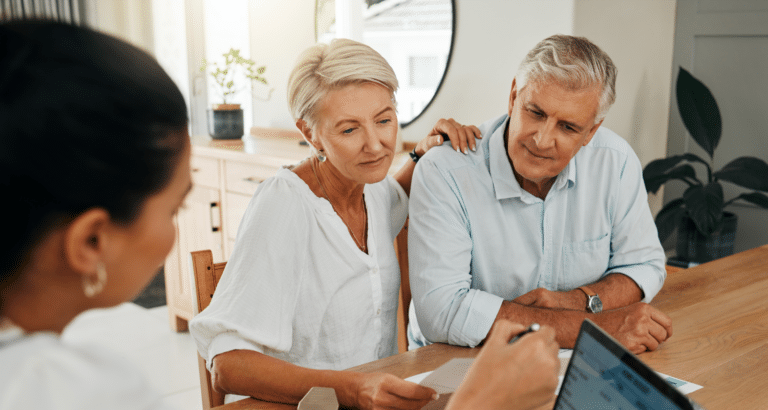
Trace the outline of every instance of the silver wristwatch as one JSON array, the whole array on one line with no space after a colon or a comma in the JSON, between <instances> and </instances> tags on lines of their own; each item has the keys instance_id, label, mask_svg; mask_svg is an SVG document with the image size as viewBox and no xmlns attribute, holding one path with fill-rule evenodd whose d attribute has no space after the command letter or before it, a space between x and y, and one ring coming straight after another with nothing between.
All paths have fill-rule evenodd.
<instances>
[{"instance_id":1,"label":"silver wristwatch","mask_svg":"<svg viewBox=\"0 0 768 410\"><path fill-rule=\"evenodd\" d=\"M577 288L581 290L586 294L587 298L587 304L586 308L588 312L595 313L600 313L603 309L603 305L601 300L599 296L589 288L585 286L580 286L582 287Z\"/></svg>"}]
</instances>

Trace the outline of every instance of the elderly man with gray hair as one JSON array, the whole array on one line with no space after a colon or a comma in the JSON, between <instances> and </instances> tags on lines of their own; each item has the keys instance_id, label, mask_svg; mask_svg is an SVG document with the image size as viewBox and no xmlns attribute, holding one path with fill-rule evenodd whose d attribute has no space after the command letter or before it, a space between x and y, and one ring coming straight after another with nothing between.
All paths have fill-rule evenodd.
<instances>
[{"instance_id":1,"label":"elderly man with gray hair","mask_svg":"<svg viewBox=\"0 0 768 410\"><path fill-rule=\"evenodd\" d=\"M413 300L409 330L411 348L432 341L475 347L482 342L495 322L504 319L525 324L536 322L554 327L560 347L573 347L582 319L590 318L635 353L652 350L672 335L671 318L647 304L661 288L665 278L664 255L647 201L640 161L629 145L618 135L600 125L615 99L616 69L609 56L586 38L556 35L539 42L525 57L512 83L507 114L480 125L483 138L471 155L460 155L446 146L430 150L420 161L413 175L409 233L410 278Z\"/></svg>"}]
</instances>

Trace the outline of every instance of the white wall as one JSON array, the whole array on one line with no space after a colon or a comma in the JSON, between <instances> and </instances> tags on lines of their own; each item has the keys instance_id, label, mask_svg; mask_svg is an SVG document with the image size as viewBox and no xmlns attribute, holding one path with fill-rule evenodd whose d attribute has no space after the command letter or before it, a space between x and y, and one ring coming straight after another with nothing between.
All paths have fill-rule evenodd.
<instances>
[{"instance_id":1,"label":"white wall","mask_svg":"<svg viewBox=\"0 0 768 410\"><path fill-rule=\"evenodd\" d=\"M253 103L253 125L258 126L296 129L287 104L287 86L288 78L295 62L301 52L315 43L315 27L314 18L315 0L250 0L249 5L251 40L250 38L251 56L259 65L266 65L265 76L270 86L254 90L257 97ZM271 95L268 101L261 100L269 95L271 90Z\"/></svg>"},{"instance_id":2,"label":"white wall","mask_svg":"<svg viewBox=\"0 0 768 410\"><path fill-rule=\"evenodd\" d=\"M603 125L613 130L626 139L638 155L643 166L653 160L666 156L673 55L676 2L671 0L581 0L575 2L574 25L574 35L587 37L609 54L618 70L617 85L617 98ZM663 195L661 190L657 196L650 195L649 200L654 216L661 208Z\"/></svg>"},{"instance_id":3,"label":"white wall","mask_svg":"<svg viewBox=\"0 0 768 410\"><path fill-rule=\"evenodd\" d=\"M574 18L574 34L589 38L610 55L618 69L617 86L617 99L603 124L626 139L633 147L644 165L652 160L666 156L667 134L672 73L675 15L675 1L657 0L642 1L630 0L591 0L576 2Z\"/></svg>"}]
</instances>

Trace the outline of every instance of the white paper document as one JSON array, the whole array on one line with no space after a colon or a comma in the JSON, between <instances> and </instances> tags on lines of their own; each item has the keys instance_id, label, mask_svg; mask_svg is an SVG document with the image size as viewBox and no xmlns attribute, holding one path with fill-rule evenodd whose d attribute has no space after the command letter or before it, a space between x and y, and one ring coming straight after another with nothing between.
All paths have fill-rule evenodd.
<instances>
[{"instance_id":1,"label":"white paper document","mask_svg":"<svg viewBox=\"0 0 768 410\"><path fill-rule=\"evenodd\" d=\"M405 380L418 383L423 386L434 389L439 394L451 393L455 391L464 379L466 373L474 360L474 358L455 358L433 371L414 376Z\"/></svg>"}]
</instances>

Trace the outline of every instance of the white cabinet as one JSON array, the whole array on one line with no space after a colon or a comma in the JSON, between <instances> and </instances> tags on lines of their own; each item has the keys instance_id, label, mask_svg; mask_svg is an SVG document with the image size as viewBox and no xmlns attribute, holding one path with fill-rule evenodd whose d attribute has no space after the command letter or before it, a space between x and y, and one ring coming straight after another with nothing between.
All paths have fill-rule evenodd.
<instances>
[{"instance_id":1,"label":"white cabinet","mask_svg":"<svg viewBox=\"0 0 768 410\"><path fill-rule=\"evenodd\" d=\"M215 259L223 258L222 208L220 186L220 167L219 160L211 157L193 156L191 163L193 187L176 215L176 242L166 261L164 269L165 275L166 297L171 327L177 331L187 330L187 321L193 317L193 300L190 271L188 254L193 250L211 249Z\"/></svg>"}]
</instances>

